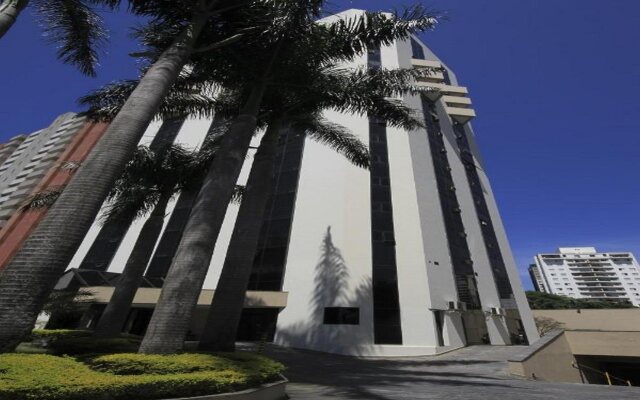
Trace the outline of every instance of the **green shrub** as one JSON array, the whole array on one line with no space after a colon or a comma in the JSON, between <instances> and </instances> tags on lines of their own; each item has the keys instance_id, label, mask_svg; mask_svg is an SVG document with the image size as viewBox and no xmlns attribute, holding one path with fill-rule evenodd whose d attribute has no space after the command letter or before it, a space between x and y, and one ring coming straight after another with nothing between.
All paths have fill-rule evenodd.
<instances>
[{"instance_id":1,"label":"green shrub","mask_svg":"<svg viewBox=\"0 0 640 400\"><path fill-rule=\"evenodd\" d=\"M251 353L221 353L216 355L200 353L187 353L186 354L164 355L129 354L113 354L94 358L91 363L93 369L118 375L134 375L151 374L164 375L180 373L189 373L207 371L220 371L231 370L250 375L253 380L262 381L275 377L282 371L282 365L268 358Z\"/></svg>"},{"instance_id":2,"label":"green shrub","mask_svg":"<svg viewBox=\"0 0 640 400\"><path fill-rule=\"evenodd\" d=\"M230 357L199 354L185 354L165 356L126 354L98 357L94 360L93 367L108 370L113 369L122 372L125 364L129 362L139 365L147 365L156 371L166 371L162 374L120 375L96 370L73 358L47 355L23 354L0 354L0 400L87 400L91 399L110 400L145 400L197 396L240 390L262 383L275 380L277 376L285 368L280 364L261 356L246 356L246 361L234 361ZM210 367L222 365L226 365L227 369L213 370L204 370L188 373L166 373L167 370L177 371L181 368L190 369L197 361L201 361Z\"/></svg>"},{"instance_id":3,"label":"green shrub","mask_svg":"<svg viewBox=\"0 0 640 400\"><path fill-rule=\"evenodd\" d=\"M83 354L99 354L124 353L137 352L141 340L132 338L115 338L101 339L90 337L67 337L55 341L50 344L51 350L56 354L80 355Z\"/></svg>"},{"instance_id":4,"label":"green shrub","mask_svg":"<svg viewBox=\"0 0 640 400\"><path fill-rule=\"evenodd\" d=\"M232 363L228 360L204 354L155 355L137 354L115 354L95 358L92 362L92 368L100 371L109 372L118 375L164 374L187 373L202 371L213 371L227 369Z\"/></svg>"},{"instance_id":5,"label":"green shrub","mask_svg":"<svg viewBox=\"0 0 640 400\"><path fill-rule=\"evenodd\" d=\"M31 335L32 339L37 340L57 340L66 338L85 337L91 336L92 332L87 330L58 329L49 330L47 329L34 329Z\"/></svg>"}]
</instances>

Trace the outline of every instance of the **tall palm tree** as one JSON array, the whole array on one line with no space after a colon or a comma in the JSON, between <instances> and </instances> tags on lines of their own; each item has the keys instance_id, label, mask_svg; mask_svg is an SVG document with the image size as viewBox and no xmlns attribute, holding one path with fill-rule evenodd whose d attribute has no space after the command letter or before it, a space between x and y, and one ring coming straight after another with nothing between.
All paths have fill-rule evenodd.
<instances>
[{"instance_id":1,"label":"tall palm tree","mask_svg":"<svg viewBox=\"0 0 640 400\"><path fill-rule=\"evenodd\" d=\"M108 304L99 320L94 333L96 337L113 337L119 335L126 320L135 294L142 281L143 275L163 226L168 204L172 197L179 191L188 187L192 183L195 170L192 153L179 146L172 145L165 149L160 149L155 152L146 147L140 147L107 198L109 202L103 217L105 223L122 221L126 223L150 213L144 224Z\"/></svg>"},{"instance_id":2,"label":"tall palm tree","mask_svg":"<svg viewBox=\"0 0 640 400\"><path fill-rule=\"evenodd\" d=\"M93 5L102 5L112 8L117 5L118 1L105 0L2 0L0 4L0 39L10 30L23 10L29 6L33 8L48 40L57 46L57 55L63 62L74 65L83 73L94 77L96 64L98 59L96 47L104 42L107 36L102 20L95 10Z\"/></svg>"},{"instance_id":3,"label":"tall palm tree","mask_svg":"<svg viewBox=\"0 0 640 400\"><path fill-rule=\"evenodd\" d=\"M324 1L294 1L282 10L282 17L277 20L279 27L272 43L266 43L261 53L258 48L252 55L252 64L258 66L260 73L252 74L257 80L249 85L247 99L237 118L220 144L221 156L214 158L191 213L179 246L168 273L159 299L140 349L144 353L171 353L181 349L203 283L234 185L237 180L256 126L258 113L268 85L277 86L285 82L308 86L307 76L301 72L315 64L325 65L328 61L348 60L365 51L366 47L387 44L397 39L405 39L413 32L433 27L436 19L422 9L414 9L408 15L415 18L409 20L380 13L366 13L355 21L318 24L314 21L321 13ZM350 110L367 108L371 104L351 103L340 106ZM269 55L260 62L265 53Z\"/></svg>"},{"instance_id":4,"label":"tall palm tree","mask_svg":"<svg viewBox=\"0 0 640 400\"><path fill-rule=\"evenodd\" d=\"M385 97L392 91L397 94L416 93L415 78L431 71L399 70L364 70L348 71L319 66L307 77L316 84L303 88L288 88L270 101L277 103L270 105L274 120L269 126L255 157L222 270L205 327L198 347L203 350L222 351L232 351L235 346L235 339L257 247L261 228L261 222L266 210L276 154L275 141L284 119L288 127L339 151L357 166L367 168L369 164L368 149L361 141L342 126L328 122L320 116L323 110L338 102L372 104L370 115L386 120L390 125L399 126L409 130L421 126L421 122L412 116L412 111Z\"/></svg>"},{"instance_id":5,"label":"tall palm tree","mask_svg":"<svg viewBox=\"0 0 640 400\"><path fill-rule=\"evenodd\" d=\"M266 0L249 1L238 4L231 0L182 0L176 1L154 0L145 1L131 0L128 5L131 12L147 17L150 21L147 29L140 30L143 36L150 31L163 31L167 40L158 52L149 54L153 62L103 136L49 212L26 241L0 277L0 352L12 351L31 330L38 314L57 280L68 264L92 223L109 191L129 160L148 125L155 115L162 100L194 53L205 54L244 38L250 33L259 38L265 30L248 30L258 23L268 24L268 17L263 12L251 14L255 3L271 3Z\"/></svg>"},{"instance_id":6,"label":"tall palm tree","mask_svg":"<svg viewBox=\"0 0 640 400\"><path fill-rule=\"evenodd\" d=\"M287 116L288 124L294 124L295 128L307 133L309 137L331 146L344 154L357 165L366 166L368 162L366 147L346 131L319 118L317 113L323 108L351 102L361 113L373 110L376 115L409 129L419 124L401 104L384 99L385 95L422 91L426 89L415 87L415 80L432 71L400 70L363 70L351 71L338 69L331 65L317 66L303 78L316 84L300 88L294 85L283 90L271 90L266 99L263 111L270 115L271 122L263 140L252 169L252 187L269 181L274 153L272 146L277 134L283 114L295 112L295 117ZM200 116L208 116L214 108L219 114L228 115L238 101L232 96L220 96L216 99L211 98L209 93L196 93L191 88L188 81L205 79L192 72L181 77L161 106L161 115L169 116L190 114ZM238 270L250 271L257 233L254 216L263 214L260 210L266 202L263 188L257 191L254 187L251 203L245 202L241 208L241 216L249 212L250 218L237 217L238 224L246 225L241 230L247 234L233 234L237 238L241 238L242 245L236 247L244 258L244 263L232 262L235 253L231 250L224 271ZM83 103L90 106L90 116L109 120L116 113L136 83L127 81L109 85L84 98ZM233 286L234 290L224 290L240 300L240 306L235 314L239 317L246 283ZM227 285L224 272L219 287L232 287L232 282ZM218 293L215 301L226 303L225 295ZM235 338L235 329L230 337ZM250 229L252 221L255 225Z\"/></svg>"},{"instance_id":7,"label":"tall palm tree","mask_svg":"<svg viewBox=\"0 0 640 400\"><path fill-rule=\"evenodd\" d=\"M354 164L367 168L369 163L367 147L342 127L326 122L315 115L304 121L296 121L275 119L270 122L256 153L254 159L232 235L223 267L199 345L199 350L226 351L234 351L237 329L244 303L246 291L254 260L263 219L267 206L277 152L278 139L285 123L285 129L292 129L331 146L344 153ZM306 123L308 129L300 129Z\"/></svg>"}]
</instances>

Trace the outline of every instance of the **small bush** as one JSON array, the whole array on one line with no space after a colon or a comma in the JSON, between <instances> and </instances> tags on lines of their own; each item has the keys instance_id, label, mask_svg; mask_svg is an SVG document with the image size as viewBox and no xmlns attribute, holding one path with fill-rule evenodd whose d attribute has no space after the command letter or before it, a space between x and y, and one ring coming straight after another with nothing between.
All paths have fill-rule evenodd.
<instances>
[{"instance_id":1,"label":"small bush","mask_svg":"<svg viewBox=\"0 0 640 400\"><path fill-rule=\"evenodd\" d=\"M90 337L68 337L51 342L50 347L53 352L57 354L79 355L84 354L99 354L122 353L127 353L136 352L140 344L139 339L129 338L115 338L101 339Z\"/></svg>"},{"instance_id":2,"label":"small bush","mask_svg":"<svg viewBox=\"0 0 640 400\"><path fill-rule=\"evenodd\" d=\"M278 375L285 368L280 364L261 356L242 356L246 361L234 361L229 357L200 354L187 354L160 356L150 355L124 354L97 357L93 362L93 369L86 364L70 357L60 357L48 355L22 354L0 354L0 399L23 400L146 400L198 396L241 390L263 383L276 380ZM126 363L149 366L152 370L164 372L157 374L117 375L106 371L124 371ZM166 373L170 371L190 370L198 362L202 362L210 368L226 365L225 369L213 370L203 370L187 373Z\"/></svg>"}]
</instances>

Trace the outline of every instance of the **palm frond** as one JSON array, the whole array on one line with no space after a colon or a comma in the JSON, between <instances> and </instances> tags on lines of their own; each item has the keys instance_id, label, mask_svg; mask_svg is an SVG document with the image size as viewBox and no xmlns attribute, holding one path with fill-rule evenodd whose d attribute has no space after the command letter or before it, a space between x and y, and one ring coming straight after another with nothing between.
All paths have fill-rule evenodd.
<instances>
[{"instance_id":1,"label":"palm frond","mask_svg":"<svg viewBox=\"0 0 640 400\"><path fill-rule=\"evenodd\" d=\"M106 41L107 33L101 18L87 2L82 0L37 0L35 4L45 35L49 41L58 46L57 55L63 62L74 65L83 73L90 76L96 76L96 66L98 62L98 53L97 48Z\"/></svg>"},{"instance_id":2,"label":"palm frond","mask_svg":"<svg viewBox=\"0 0 640 400\"><path fill-rule=\"evenodd\" d=\"M375 99L367 107L367 111L368 115L385 121L391 126L398 127L409 131L424 127L423 117L418 114L415 110L405 105L403 101L395 99L387 99Z\"/></svg>"},{"instance_id":3,"label":"palm frond","mask_svg":"<svg viewBox=\"0 0 640 400\"><path fill-rule=\"evenodd\" d=\"M128 187L126 191L120 191L118 196L113 196L112 199L104 209L101 216L101 222L105 224L122 221L130 221L147 215L156 205L160 197L161 193L154 188L139 184Z\"/></svg>"},{"instance_id":4,"label":"palm frond","mask_svg":"<svg viewBox=\"0 0 640 400\"><path fill-rule=\"evenodd\" d=\"M74 171L78 169L79 169L83 162L79 161L66 161L64 162L63 162L58 165L58 169L59 169L63 171Z\"/></svg>"},{"instance_id":5,"label":"palm frond","mask_svg":"<svg viewBox=\"0 0 640 400\"><path fill-rule=\"evenodd\" d=\"M183 72L179 77L168 94L164 97L156 115L157 119L169 119L177 117L188 116L199 118L211 118L216 111L225 110L228 106L224 101L216 99L215 94L218 86L213 81L205 79L199 75ZM109 122L116 116L138 84L140 80L133 79L113 82L91 92L78 100L79 104L84 106L88 109L83 114L94 121Z\"/></svg>"},{"instance_id":6,"label":"palm frond","mask_svg":"<svg viewBox=\"0 0 640 400\"><path fill-rule=\"evenodd\" d=\"M350 162L359 167L368 169L370 165L370 154L367 145L364 143L348 129L339 124L333 123L321 117L314 115L308 116L299 116L291 120L291 125L294 129L303 131L308 137L317 142L326 145L347 158Z\"/></svg>"},{"instance_id":7,"label":"palm frond","mask_svg":"<svg viewBox=\"0 0 640 400\"><path fill-rule=\"evenodd\" d=\"M57 200L61 194L64 189L64 185L60 186L56 186L48 188L47 189L33 194L26 199L20 209L22 212L35 211L39 211L50 208Z\"/></svg>"},{"instance_id":8,"label":"palm frond","mask_svg":"<svg viewBox=\"0 0 640 400\"><path fill-rule=\"evenodd\" d=\"M190 184L199 173L193 152L175 144L168 144L153 151L147 147L140 146L118 180L115 183L107 198L108 202L103 211L101 218L103 222L115 222L123 220L132 220L146 215L153 210L160 199L170 197Z\"/></svg>"},{"instance_id":9,"label":"palm frond","mask_svg":"<svg viewBox=\"0 0 640 400\"><path fill-rule=\"evenodd\" d=\"M358 54L362 54L369 48L374 48L389 45L398 40L407 39L411 34L432 29L437 25L440 16L421 5L416 5L393 13L369 12L347 19L339 19L324 24L320 27L326 30L325 40L327 41L326 52L326 57L331 59L340 58L351 58Z\"/></svg>"},{"instance_id":10,"label":"palm frond","mask_svg":"<svg viewBox=\"0 0 640 400\"><path fill-rule=\"evenodd\" d=\"M89 108L84 114L90 119L95 121L108 122L112 120L118 113L138 84L139 80L124 80L113 82L103 86L82 97L78 101L79 104Z\"/></svg>"},{"instance_id":11,"label":"palm frond","mask_svg":"<svg viewBox=\"0 0 640 400\"><path fill-rule=\"evenodd\" d=\"M203 143L195 157L196 169L201 171L205 175L214 156L221 146L221 142L231 123L231 120L219 119L212 123Z\"/></svg>"},{"instance_id":12,"label":"palm frond","mask_svg":"<svg viewBox=\"0 0 640 400\"><path fill-rule=\"evenodd\" d=\"M233 204L240 204L244 195L246 187L241 185L235 185L233 193L230 202Z\"/></svg>"}]
</instances>

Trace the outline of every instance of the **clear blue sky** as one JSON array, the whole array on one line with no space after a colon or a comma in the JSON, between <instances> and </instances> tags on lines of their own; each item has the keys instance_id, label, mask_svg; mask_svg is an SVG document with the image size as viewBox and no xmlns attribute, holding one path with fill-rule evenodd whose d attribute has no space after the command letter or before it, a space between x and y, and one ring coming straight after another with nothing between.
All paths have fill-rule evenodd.
<instances>
[{"instance_id":1,"label":"clear blue sky","mask_svg":"<svg viewBox=\"0 0 640 400\"><path fill-rule=\"evenodd\" d=\"M523 272L535 253L552 251L559 246L595 246L606 251L633 251L640 256L640 66L640 54L637 43L640 38L640 1L552 0L519 1L507 0L433 0L426 4L448 12L449 19L434 32L424 35L425 42L455 70L462 83L469 87L478 115L474 125L517 262ZM57 114L78 109L75 100L89 90L111 80L133 76L135 64L126 54L136 48L128 38L126 28L133 20L124 14L107 15L113 35L97 79L83 78L75 70L56 61L53 49L45 44L31 15L27 14L0 43L0 80L0 141L18 133L29 132L47 125ZM390 0L333 0L333 10L350 8L389 9L411 2ZM530 287L529 278L523 273L524 286Z\"/></svg>"}]
</instances>

